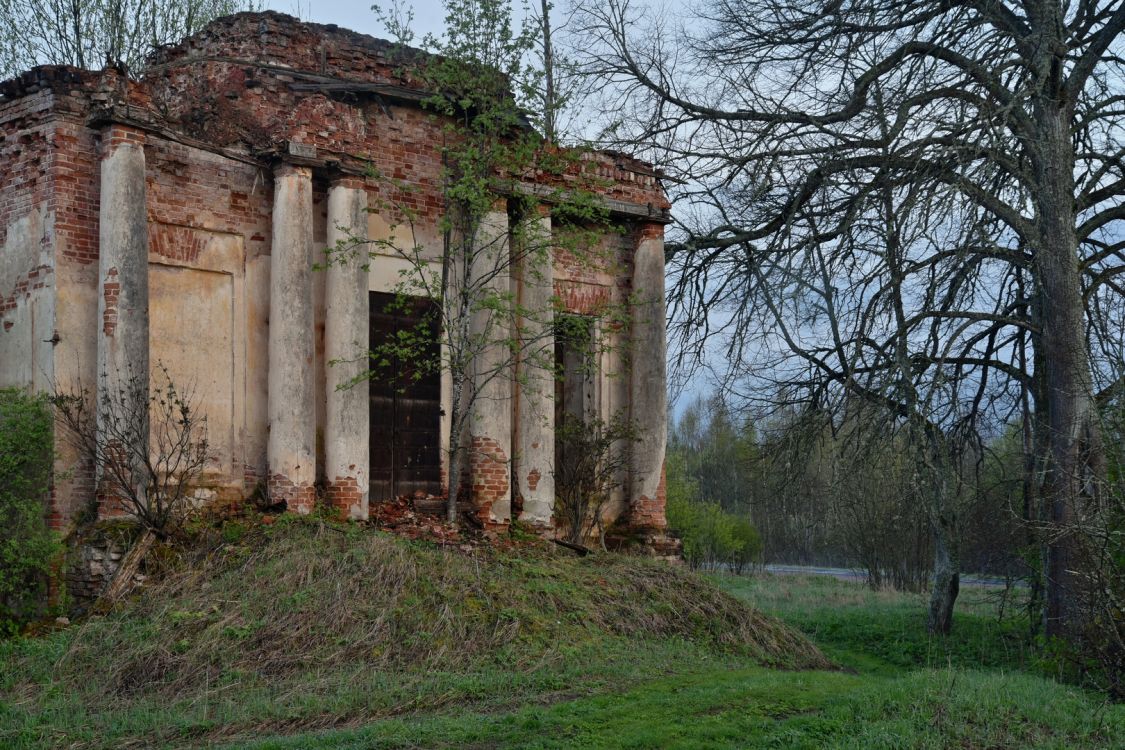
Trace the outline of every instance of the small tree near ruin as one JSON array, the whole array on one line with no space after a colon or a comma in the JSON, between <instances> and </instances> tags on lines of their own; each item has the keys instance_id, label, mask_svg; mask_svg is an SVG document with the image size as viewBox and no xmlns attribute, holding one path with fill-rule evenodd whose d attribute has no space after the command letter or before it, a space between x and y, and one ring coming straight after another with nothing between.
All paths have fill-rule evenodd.
<instances>
[{"instance_id":1,"label":"small tree near ruin","mask_svg":"<svg viewBox=\"0 0 1125 750\"><path fill-rule=\"evenodd\" d=\"M158 377L150 393L148 373L128 372L119 386L94 396L80 387L72 392L56 392L52 398L57 422L65 436L81 457L94 465L100 493L120 502L123 510L159 538L166 538L181 522L197 481L208 460L206 418L200 415L191 389L183 390L175 384L167 368L157 363Z\"/></svg>"},{"instance_id":2,"label":"small tree near ruin","mask_svg":"<svg viewBox=\"0 0 1125 750\"><path fill-rule=\"evenodd\" d=\"M529 284L547 286L554 251L561 247L583 262L604 261L595 249L596 228L606 225L607 212L583 185L580 151L561 152L532 128L519 102L533 100L542 73L526 62L536 46L537 27L530 23L516 29L506 0L450 0L446 5L446 33L440 38L428 35L422 46L432 55L422 58L404 46L413 40L410 13L397 6L377 12L431 94L422 104L443 124L440 249L428 247L418 237L416 212L393 197L367 210L396 218L388 237L370 240L350 237L327 249L328 263L364 261L360 256L391 255L405 262L394 292L404 304L407 298L428 298L438 302L421 328L401 333L376 351L366 352L374 367L358 379L380 376L379 365L393 359L410 361L413 378L438 371L448 374L451 395L445 440L448 459L447 522L455 522L468 459L506 463L512 458L492 449L473 429L474 414L487 401L504 399L514 376L524 389L550 389L554 370L553 323L557 303L548 287L545 305L522 305L508 282L517 273ZM372 175L390 186L390 195L407 196L411 188L379 174ZM564 172L571 176L564 189L544 187L543 175L561 178ZM536 174L536 188L526 188L521 179ZM431 343L435 338L441 343L436 352Z\"/></svg>"},{"instance_id":3,"label":"small tree near ruin","mask_svg":"<svg viewBox=\"0 0 1125 750\"><path fill-rule=\"evenodd\" d=\"M575 545L583 545L596 529L600 544L605 549L604 509L613 491L621 486L623 474L627 466L627 454L619 448L622 444L637 441L637 429L620 411L607 422L596 416L583 417L567 413L556 431L556 439L561 443L554 472L557 498L555 511L566 541Z\"/></svg>"}]
</instances>

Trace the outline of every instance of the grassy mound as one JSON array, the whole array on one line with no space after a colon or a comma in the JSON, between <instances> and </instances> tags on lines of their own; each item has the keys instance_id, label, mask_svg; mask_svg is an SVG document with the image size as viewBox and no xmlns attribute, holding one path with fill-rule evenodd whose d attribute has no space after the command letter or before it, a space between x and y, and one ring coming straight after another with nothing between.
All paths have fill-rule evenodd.
<instances>
[{"instance_id":1,"label":"grassy mound","mask_svg":"<svg viewBox=\"0 0 1125 750\"><path fill-rule=\"evenodd\" d=\"M232 733L336 725L453 703L516 705L529 695L590 689L585 665L600 663L599 676L614 662L646 663L636 654L683 647L694 658L734 656L774 667L823 668L831 665L804 636L751 608L698 577L659 562L605 555L582 559L538 544L507 551L479 548L468 554L367 530L295 521L255 530L166 578L114 613L44 639L11 643L0 649L0 726L10 726L6 744L45 745L64 737L71 746L124 746L130 741L214 738Z\"/></svg>"}]
</instances>

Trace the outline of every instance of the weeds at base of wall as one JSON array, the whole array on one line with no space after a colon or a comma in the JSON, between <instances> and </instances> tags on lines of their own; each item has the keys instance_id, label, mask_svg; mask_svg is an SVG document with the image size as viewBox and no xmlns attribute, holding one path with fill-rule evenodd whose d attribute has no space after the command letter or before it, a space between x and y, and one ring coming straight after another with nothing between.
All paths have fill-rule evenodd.
<instances>
[{"instance_id":1,"label":"weeds at base of wall","mask_svg":"<svg viewBox=\"0 0 1125 750\"><path fill-rule=\"evenodd\" d=\"M33 620L50 614L55 607L49 600L49 592L59 589L56 575L60 568L61 546L57 537L48 527L45 516L51 481L53 440L51 413L46 399L17 388L0 389L0 635L13 635Z\"/></svg>"}]
</instances>

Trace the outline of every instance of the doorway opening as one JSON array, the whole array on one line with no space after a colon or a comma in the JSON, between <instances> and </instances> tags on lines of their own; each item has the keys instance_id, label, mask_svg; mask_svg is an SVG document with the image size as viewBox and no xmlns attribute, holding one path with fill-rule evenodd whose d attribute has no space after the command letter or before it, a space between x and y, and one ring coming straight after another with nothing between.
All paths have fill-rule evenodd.
<instances>
[{"instance_id":1,"label":"doorway opening","mask_svg":"<svg viewBox=\"0 0 1125 750\"><path fill-rule=\"evenodd\" d=\"M378 355L371 364L373 372L369 383L370 405L370 497L372 502L387 501L421 492L428 495L441 494L441 460L440 439L441 393L440 342L437 327L439 319L435 301L423 298L404 298L394 294L370 292L370 349Z\"/></svg>"}]
</instances>

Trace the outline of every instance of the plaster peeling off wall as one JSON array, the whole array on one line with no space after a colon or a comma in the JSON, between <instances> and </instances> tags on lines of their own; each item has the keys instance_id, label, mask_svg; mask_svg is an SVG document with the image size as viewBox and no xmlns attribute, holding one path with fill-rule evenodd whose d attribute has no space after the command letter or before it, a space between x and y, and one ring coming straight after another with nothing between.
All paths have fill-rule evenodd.
<instances>
[{"instance_id":1,"label":"plaster peeling off wall","mask_svg":"<svg viewBox=\"0 0 1125 750\"><path fill-rule=\"evenodd\" d=\"M39 390L48 390L52 374L52 341L55 327L52 260L50 250L52 231L51 216L43 209L33 211L10 223L4 230L0 247L0 366L0 386L31 386Z\"/></svg>"},{"instance_id":2,"label":"plaster peeling off wall","mask_svg":"<svg viewBox=\"0 0 1125 750\"><path fill-rule=\"evenodd\" d=\"M186 394L197 413L206 419L205 427L209 457L203 479L224 484L241 484L243 469L238 440L244 429L245 362L243 301L242 242L237 236L169 225L154 225L149 270L150 298L150 359L152 367L151 387L156 391L164 381L156 363L162 363L173 377L176 388Z\"/></svg>"},{"instance_id":3,"label":"plaster peeling off wall","mask_svg":"<svg viewBox=\"0 0 1125 750\"><path fill-rule=\"evenodd\" d=\"M158 361L167 368L178 391L182 391L199 414L206 418L205 428L210 459L205 471L227 476L232 474L234 410L232 327L233 287L232 277L226 273L152 264L150 268L150 344L153 393L164 386L164 377L156 365Z\"/></svg>"}]
</instances>

